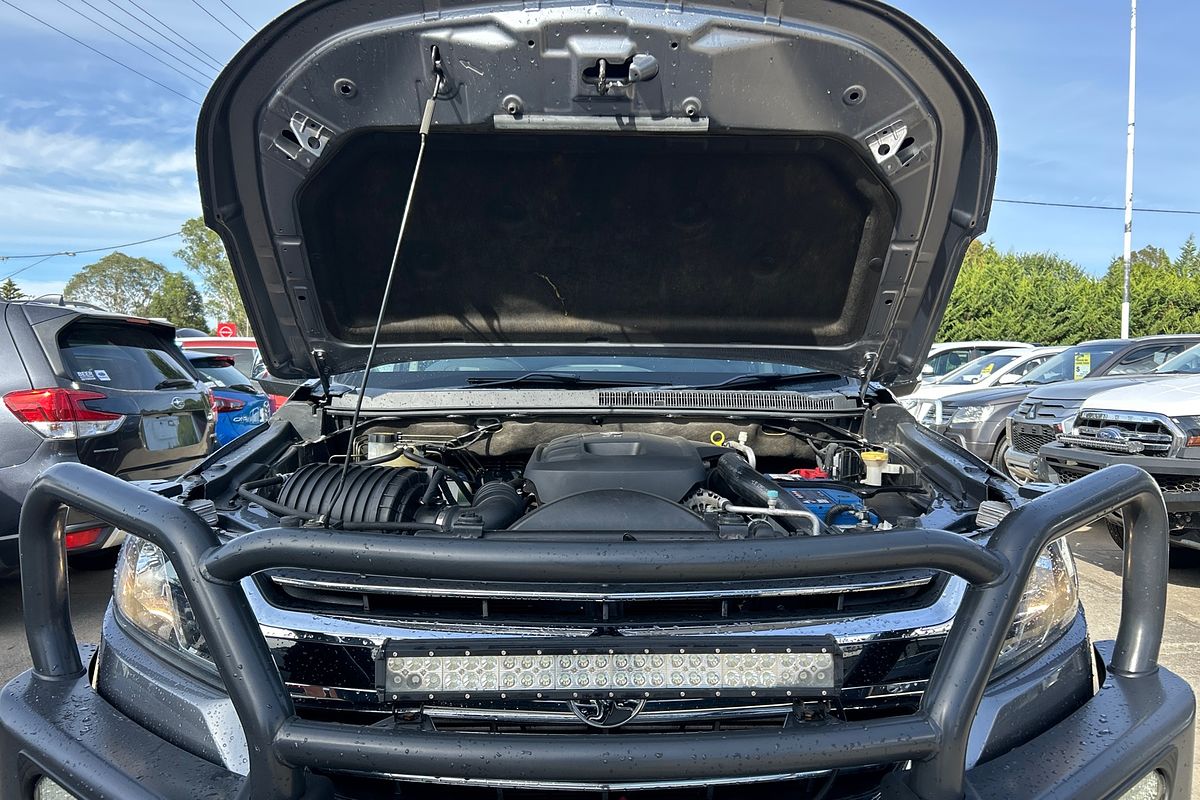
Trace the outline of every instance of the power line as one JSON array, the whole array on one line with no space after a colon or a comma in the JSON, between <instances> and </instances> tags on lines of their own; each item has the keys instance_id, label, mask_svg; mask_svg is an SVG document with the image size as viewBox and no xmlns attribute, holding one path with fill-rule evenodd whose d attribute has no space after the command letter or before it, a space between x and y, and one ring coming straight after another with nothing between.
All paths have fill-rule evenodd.
<instances>
[{"instance_id":1,"label":"power line","mask_svg":"<svg viewBox=\"0 0 1200 800\"><path fill-rule=\"evenodd\" d=\"M72 256L100 252L107 252L163 240L181 235L180 230L170 233L137 241L96 248L69 250L47 253L42 253L19 255L0 255L0 261L45 258L60 256ZM0 0L0 2L8 3L8 0Z\"/></svg>"},{"instance_id":2,"label":"power line","mask_svg":"<svg viewBox=\"0 0 1200 800\"><path fill-rule=\"evenodd\" d=\"M221 61L208 53L167 23L142 6L135 0L127 0L129 4L136 8L167 30L192 52L219 71L222 67ZM108 1L115 4L115 0Z\"/></svg>"},{"instance_id":3,"label":"power line","mask_svg":"<svg viewBox=\"0 0 1200 800\"><path fill-rule=\"evenodd\" d=\"M1124 211L1124 206L1119 206L1091 204L1066 203L996 198L992 202L1001 203L1046 207L1069 208L1099 210ZM1138 213L1149 213L1187 215L1200 215L1200 210L1151 208L1135 208L1134 211Z\"/></svg>"},{"instance_id":4,"label":"power line","mask_svg":"<svg viewBox=\"0 0 1200 800\"><path fill-rule=\"evenodd\" d=\"M157 43L149 39L141 33L131 28L119 20L97 7L87 0L79 0L84 4L109 20L127 32L153 47L185 68L191 70L202 77L212 79L212 75L179 58L175 53L167 50Z\"/></svg>"},{"instance_id":5,"label":"power line","mask_svg":"<svg viewBox=\"0 0 1200 800\"><path fill-rule=\"evenodd\" d=\"M52 254L44 257L11 273L3 278L0 278L0 281L6 281L54 257L59 254Z\"/></svg>"},{"instance_id":6,"label":"power line","mask_svg":"<svg viewBox=\"0 0 1200 800\"><path fill-rule=\"evenodd\" d=\"M200 102L172 87L157 80L112 56L105 53L16 5L9 0L0 0L1 2L42 25L68 38L99 56L186 100L198 106Z\"/></svg>"},{"instance_id":7,"label":"power line","mask_svg":"<svg viewBox=\"0 0 1200 800\"><path fill-rule=\"evenodd\" d=\"M59 4L112 35L151 58L157 62L203 88L207 88L206 84L177 68L113 30L102 23L88 16L83 12L62 0L56 0Z\"/></svg>"},{"instance_id":8,"label":"power line","mask_svg":"<svg viewBox=\"0 0 1200 800\"><path fill-rule=\"evenodd\" d=\"M238 11L223 0L218 0L221 4L243 23L250 28L252 32L256 32L257 30L256 26L247 21Z\"/></svg>"},{"instance_id":9,"label":"power line","mask_svg":"<svg viewBox=\"0 0 1200 800\"><path fill-rule=\"evenodd\" d=\"M213 14L197 0L190 0L194 5L202 10L207 15L241 42L245 42L245 38L238 34L221 20Z\"/></svg>"}]
</instances>

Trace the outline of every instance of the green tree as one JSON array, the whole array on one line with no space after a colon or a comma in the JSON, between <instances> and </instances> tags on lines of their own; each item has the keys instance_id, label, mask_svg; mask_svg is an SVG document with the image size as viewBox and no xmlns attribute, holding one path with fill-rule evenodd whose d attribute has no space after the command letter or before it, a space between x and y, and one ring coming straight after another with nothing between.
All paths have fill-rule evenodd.
<instances>
[{"instance_id":1,"label":"green tree","mask_svg":"<svg viewBox=\"0 0 1200 800\"><path fill-rule=\"evenodd\" d=\"M167 319L177 327L207 328L204 312L203 300L193 281L181 272L168 272L159 289L147 305L145 314L151 317Z\"/></svg>"},{"instance_id":2,"label":"green tree","mask_svg":"<svg viewBox=\"0 0 1200 800\"><path fill-rule=\"evenodd\" d=\"M0 284L0 300L10 301L23 299L27 296L10 277Z\"/></svg>"},{"instance_id":3,"label":"green tree","mask_svg":"<svg viewBox=\"0 0 1200 800\"><path fill-rule=\"evenodd\" d=\"M117 313L145 316L151 299L157 294L169 273L163 265L145 258L135 258L120 252L114 252L83 268L68 281L63 293L67 299L87 302Z\"/></svg>"},{"instance_id":4,"label":"green tree","mask_svg":"<svg viewBox=\"0 0 1200 800\"><path fill-rule=\"evenodd\" d=\"M249 322L222 242L217 234L205 226L202 218L193 218L184 223L181 229L183 245L175 254L192 270L198 274L205 291L205 305L209 313L219 321L231 321L238 325L239 332L250 334Z\"/></svg>"}]
</instances>

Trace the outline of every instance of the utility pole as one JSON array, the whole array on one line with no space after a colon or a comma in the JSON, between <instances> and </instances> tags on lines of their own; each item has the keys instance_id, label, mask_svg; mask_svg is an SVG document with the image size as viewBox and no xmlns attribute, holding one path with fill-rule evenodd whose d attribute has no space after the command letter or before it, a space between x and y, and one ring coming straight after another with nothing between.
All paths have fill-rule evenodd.
<instances>
[{"instance_id":1,"label":"utility pole","mask_svg":"<svg viewBox=\"0 0 1200 800\"><path fill-rule=\"evenodd\" d=\"M1123 259L1124 265L1123 298L1121 313L1121 338L1128 338L1130 334L1130 292L1132 257L1133 195L1134 165L1136 39L1137 0L1131 0L1128 105L1124 241Z\"/></svg>"}]
</instances>

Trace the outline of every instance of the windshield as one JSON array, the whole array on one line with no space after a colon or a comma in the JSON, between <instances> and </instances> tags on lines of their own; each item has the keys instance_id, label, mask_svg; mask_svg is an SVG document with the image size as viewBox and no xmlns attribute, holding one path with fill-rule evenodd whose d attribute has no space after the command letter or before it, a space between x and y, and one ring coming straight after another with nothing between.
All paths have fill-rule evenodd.
<instances>
[{"instance_id":1,"label":"windshield","mask_svg":"<svg viewBox=\"0 0 1200 800\"><path fill-rule=\"evenodd\" d=\"M1167 360L1154 371L1160 373L1200 374L1200 345L1196 345Z\"/></svg>"},{"instance_id":2,"label":"windshield","mask_svg":"<svg viewBox=\"0 0 1200 800\"><path fill-rule=\"evenodd\" d=\"M1063 351L1026 375L1019 383L1040 385L1067 380L1079 380L1087 377L1098 367L1110 358L1122 345L1114 343L1112 344L1080 345Z\"/></svg>"},{"instance_id":3,"label":"windshield","mask_svg":"<svg viewBox=\"0 0 1200 800\"><path fill-rule=\"evenodd\" d=\"M398 362L371 368L369 390L409 390L447 388L479 387L484 379L493 380L515 379L534 374L545 374L578 377L583 384L593 380L614 385L627 381L631 385L659 384L666 385L688 385L718 383L736 376L749 375L797 375L816 374L815 370L797 366L747 361L656 357L596 356L565 355L472 358ZM333 382L357 387L362 381L361 370L335 376Z\"/></svg>"},{"instance_id":4,"label":"windshield","mask_svg":"<svg viewBox=\"0 0 1200 800\"><path fill-rule=\"evenodd\" d=\"M1001 355L989 354L976 359L952 372L936 382L941 385L968 385L976 383L990 376L998 370L1014 361L1018 357L1014 355Z\"/></svg>"}]
</instances>

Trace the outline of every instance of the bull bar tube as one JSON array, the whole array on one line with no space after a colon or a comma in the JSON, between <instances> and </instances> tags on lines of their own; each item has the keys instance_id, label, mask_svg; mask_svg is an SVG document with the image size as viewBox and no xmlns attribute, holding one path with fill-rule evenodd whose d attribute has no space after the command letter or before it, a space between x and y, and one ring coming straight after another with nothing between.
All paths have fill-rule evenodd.
<instances>
[{"instance_id":1,"label":"bull bar tube","mask_svg":"<svg viewBox=\"0 0 1200 800\"><path fill-rule=\"evenodd\" d=\"M174 566L246 736L251 764L242 795L267 800L303 800L332 797L330 781L308 770L384 773L435 778L621 782L768 775L911 760L907 789L923 800L962 800L968 733L1031 572L1047 544L1121 507L1126 525L1121 620L1109 669L1130 679L1155 673L1164 625L1168 567L1167 516L1160 489L1144 470L1124 465L1108 467L1015 509L996 528L985 545L946 531L924 530L699 543L430 540L388 534L280 528L257 530L225 543L195 513L172 500L80 464L57 464L36 479L21 510L20 527L25 622L35 682L74 681L85 674L70 617L61 503L79 509L160 547ZM499 580L678 583L687 581L822 576L922 567L958 575L969 584L917 712L883 720L719 733L620 735L450 733L415 729L402 731L298 718L239 581L258 572L278 567L319 567L324 570L426 578L490 575Z\"/></svg>"}]
</instances>

